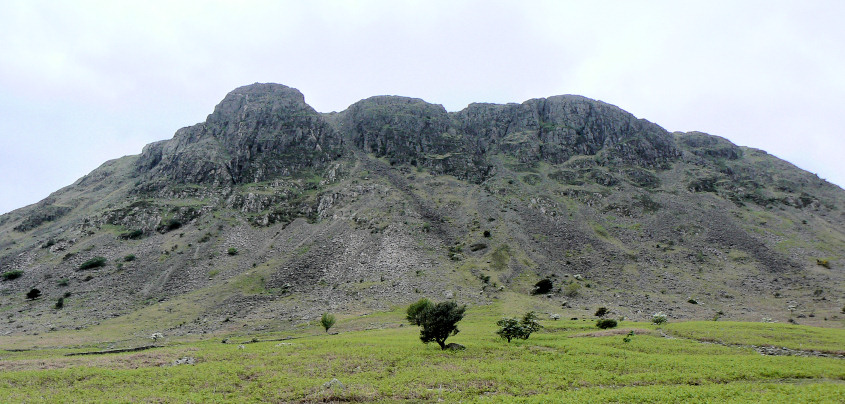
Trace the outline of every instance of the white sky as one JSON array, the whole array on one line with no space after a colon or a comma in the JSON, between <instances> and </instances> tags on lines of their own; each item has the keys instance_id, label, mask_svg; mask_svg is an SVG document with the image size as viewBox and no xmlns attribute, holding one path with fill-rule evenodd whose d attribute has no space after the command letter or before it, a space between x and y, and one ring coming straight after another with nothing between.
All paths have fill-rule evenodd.
<instances>
[{"instance_id":1,"label":"white sky","mask_svg":"<svg viewBox=\"0 0 845 404\"><path fill-rule=\"evenodd\" d=\"M359 99L381 94L412 95L457 111L472 102L514 102L560 94L578 94L608 102L673 131L698 130L725 137L740 145L761 148L837 184L845 184L845 27L845 1L479 1L78 1L0 1L0 214L35 202L113 158L139 153L144 144L172 137L176 129L203 121L225 94L240 85L271 81L298 88L318 112L340 111Z\"/></svg>"}]
</instances>

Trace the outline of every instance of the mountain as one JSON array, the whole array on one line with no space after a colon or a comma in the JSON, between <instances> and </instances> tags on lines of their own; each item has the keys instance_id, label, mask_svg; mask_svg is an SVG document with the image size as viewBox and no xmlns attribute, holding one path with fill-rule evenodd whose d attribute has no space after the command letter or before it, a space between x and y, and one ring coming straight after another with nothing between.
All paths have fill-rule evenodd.
<instances>
[{"instance_id":1,"label":"mountain","mask_svg":"<svg viewBox=\"0 0 845 404\"><path fill-rule=\"evenodd\" d=\"M499 302L518 311L524 308L574 317L590 317L598 306L607 306L616 317L644 319L661 310L678 319L725 318L758 321L762 318L841 327L845 288L845 191L761 150L737 146L726 139L697 132L673 133L606 103L568 94L503 105L478 103L456 113L413 97L379 96L361 100L340 113L320 113L311 108L298 90L277 84L254 84L230 91L204 122L178 130L171 139L147 145L140 154L112 160L38 203L0 216L0 335L29 335L64 330L117 330L129 336L157 330L175 335L284 328L313 320L325 311L362 315L407 304L423 296L479 304ZM533 296L533 285L543 278L553 281L552 292ZM42 296L30 301L25 294L36 287Z\"/></svg>"}]
</instances>

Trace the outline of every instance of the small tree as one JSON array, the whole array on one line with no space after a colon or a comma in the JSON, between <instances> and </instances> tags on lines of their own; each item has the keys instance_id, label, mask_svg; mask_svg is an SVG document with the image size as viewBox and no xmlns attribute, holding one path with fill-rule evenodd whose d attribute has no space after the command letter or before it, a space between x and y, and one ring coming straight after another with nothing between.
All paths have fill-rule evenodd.
<instances>
[{"instance_id":1,"label":"small tree","mask_svg":"<svg viewBox=\"0 0 845 404\"><path fill-rule=\"evenodd\" d=\"M30 300L34 300L41 296L42 292L38 289L37 288L33 288L26 294L26 298Z\"/></svg>"},{"instance_id":2,"label":"small tree","mask_svg":"<svg viewBox=\"0 0 845 404\"><path fill-rule=\"evenodd\" d=\"M502 338L507 340L508 344L514 338L521 338L522 333L522 329L519 322L516 318L503 318L496 323L500 328L496 333Z\"/></svg>"},{"instance_id":3,"label":"small tree","mask_svg":"<svg viewBox=\"0 0 845 404\"><path fill-rule=\"evenodd\" d=\"M609 314L609 310L605 307L601 307L595 312L595 316L601 318L603 318Z\"/></svg>"},{"instance_id":4,"label":"small tree","mask_svg":"<svg viewBox=\"0 0 845 404\"><path fill-rule=\"evenodd\" d=\"M335 316L326 312L322 316L320 322L321 326L325 329L326 333L335 324L336 320Z\"/></svg>"},{"instance_id":5,"label":"small tree","mask_svg":"<svg viewBox=\"0 0 845 404\"><path fill-rule=\"evenodd\" d=\"M656 312L652 317L652 323L656 324L657 325L661 325L668 322L667 315L662 312Z\"/></svg>"},{"instance_id":6,"label":"small tree","mask_svg":"<svg viewBox=\"0 0 845 404\"><path fill-rule=\"evenodd\" d=\"M59 297L55 305L55 308L58 309L62 309L64 305L64 297Z\"/></svg>"},{"instance_id":7,"label":"small tree","mask_svg":"<svg viewBox=\"0 0 845 404\"><path fill-rule=\"evenodd\" d=\"M444 302L433 304L427 299L424 298L419 301L411 305L407 310L407 318L410 323L421 327L420 338L423 343L437 342L442 350L446 349L445 340L450 336L456 335L459 331L456 325L463 317L466 306L459 306L454 302Z\"/></svg>"},{"instance_id":8,"label":"small tree","mask_svg":"<svg viewBox=\"0 0 845 404\"><path fill-rule=\"evenodd\" d=\"M495 323L501 328L496 332L501 338L505 339L510 343L512 338L524 339L522 340L528 339L531 334L542 328L538 321L534 312L527 312L520 321L515 318L504 318Z\"/></svg>"}]
</instances>

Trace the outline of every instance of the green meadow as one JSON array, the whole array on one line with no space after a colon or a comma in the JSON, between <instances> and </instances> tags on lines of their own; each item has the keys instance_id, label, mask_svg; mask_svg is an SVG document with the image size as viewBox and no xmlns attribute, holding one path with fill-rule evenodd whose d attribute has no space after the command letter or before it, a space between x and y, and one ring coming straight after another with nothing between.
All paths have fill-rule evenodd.
<instances>
[{"instance_id":1,"label":"green meadow","mask_svg":"<svg viewBox=\"0 0 845 404\"><path fill-rule=\"evenodd\" d=\"M160 347L134 352L67 357L68 353L100 350L101 345L42 348L16 351L9 338L0 336L0 402L126 402L149 403L172 402L495 402L536 403L561 402L791 402L845 402L845 330L774 323L701 322L669 323L658 327L651 324L622 321L617 329L598 330L592 320L542 320L544 328L526 340L504 341L494 333L503 309L495 305L471 308L459 325L460 333L447 340L467 346L464 351L441 351L437 345L419 342L419 328L404 324L403 310L365 316L339 317L329 335L315 322L283 334L217 336L206 340L191 340L166 337L156 342ZM835 356L763 356L749 345L769 345ZM192 358L193 364L173 364L181 358Z\"/></svg>"}]
</instances>

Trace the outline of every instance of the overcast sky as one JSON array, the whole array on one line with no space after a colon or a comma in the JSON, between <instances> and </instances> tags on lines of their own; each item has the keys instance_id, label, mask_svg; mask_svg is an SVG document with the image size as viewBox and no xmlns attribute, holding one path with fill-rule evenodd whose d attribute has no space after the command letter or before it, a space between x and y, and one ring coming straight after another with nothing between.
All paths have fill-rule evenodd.
<instances>
[{"instance_id":1,"label":"overcast sky","mask_svg":"<svg viewBox=\"0 0 845 404\"><path fill-rule=\"evenodd\" d=\"M238 86L259 82L275 82L298 88L318 112L340 111L359 99L382 94L413 96L459 111L471 102L514 102L560 94L578 94L608 102L673 131L698 130L725 137L740 145L761 148L841 186L845 184L845 46L845 1L500 1L184 1L0 1L0 213L34 203L112 158L139 153L146 143L171 138L177 129L203 121L225 94Z\"/></svg>"}]
</instances>

